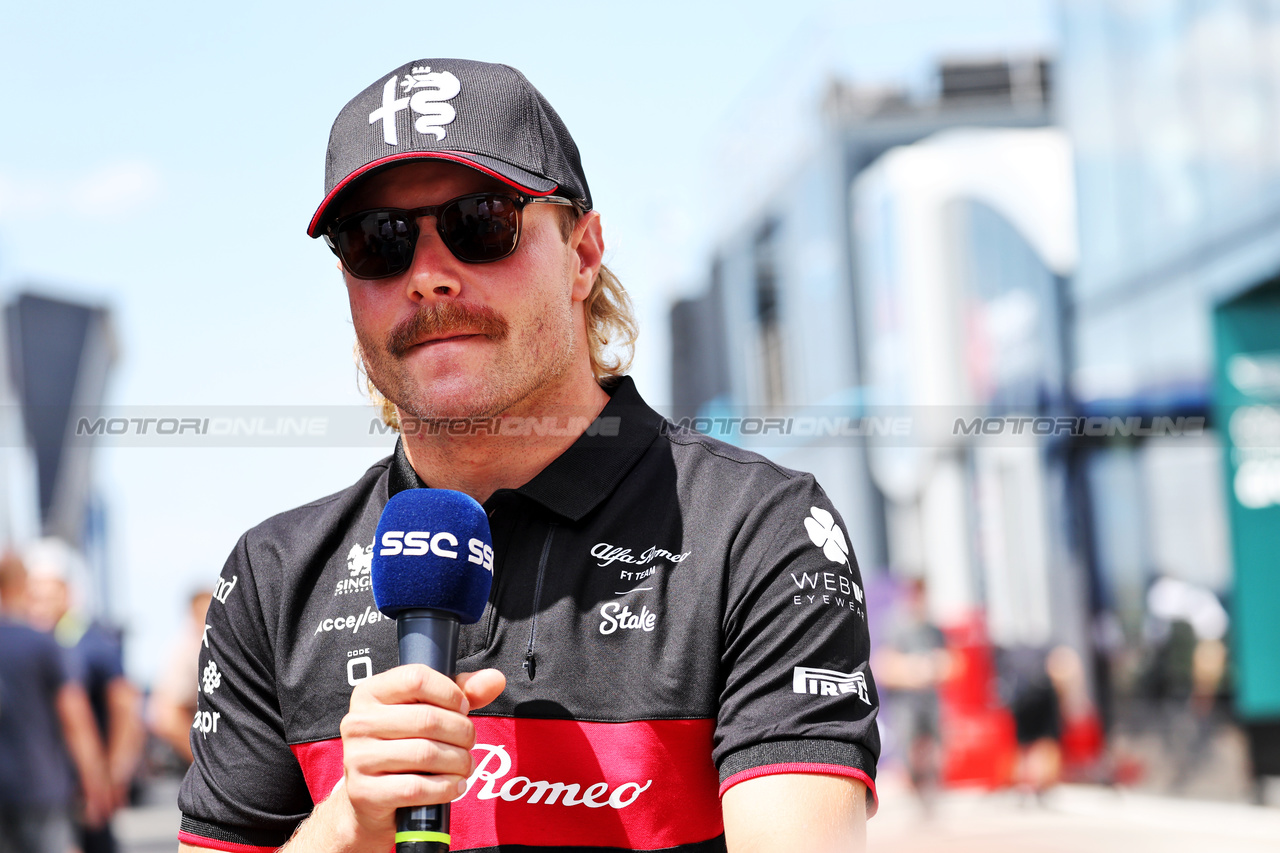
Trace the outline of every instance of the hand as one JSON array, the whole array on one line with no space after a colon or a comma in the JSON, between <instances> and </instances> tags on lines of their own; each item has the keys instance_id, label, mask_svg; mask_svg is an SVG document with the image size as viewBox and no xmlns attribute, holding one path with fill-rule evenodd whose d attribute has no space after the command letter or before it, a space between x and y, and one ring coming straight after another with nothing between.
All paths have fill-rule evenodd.
<instances>
[{"instance_id":1,"label":"hand","mask_svg":"<svg viewBox=\"0 0 1280 853\"><path fill-rule=\"evenodd\" d=\"M495 669L458 675L455 681L423 665L412 664L398 667L361 682L353 691L349 712L341 723L344 760L344 787L360 837L394 842L396 808L446 803L461 795L472 770L471 750L475 741L475 730L466 713L492 702L505 687L505 677Z\"/></svg>"},{"instance_id":2,"label":"hand","mask_svg":"<svg viewBox=\"0 0 1280 853\"><path fill-rule=\"evenodd\" d=\"M94 776L82 778L83 811L82 816L85 825L92 829L100 829L106 825L117 808L115 796L108 779L104 775L100 777Z\"/></svg>"}]
</instances>

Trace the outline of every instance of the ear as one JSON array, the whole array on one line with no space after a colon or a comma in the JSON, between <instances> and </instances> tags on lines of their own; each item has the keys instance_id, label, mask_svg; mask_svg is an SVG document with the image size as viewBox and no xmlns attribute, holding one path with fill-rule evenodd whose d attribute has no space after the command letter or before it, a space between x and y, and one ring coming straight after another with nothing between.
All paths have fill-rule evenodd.
<instances>
[{"instance_id":1,"label":"ear","mask_svg":"<svg viewBox=\"0 0 1280 853\"><path fill-rule=\"evenodd\" d=\"M572 297L575 302L585 301L590 292L603 261L604 247L602 224L600 214L593 210L580 216L570 236L568 243L575 266L573 273Z\"/></svg>"}]
</instances>

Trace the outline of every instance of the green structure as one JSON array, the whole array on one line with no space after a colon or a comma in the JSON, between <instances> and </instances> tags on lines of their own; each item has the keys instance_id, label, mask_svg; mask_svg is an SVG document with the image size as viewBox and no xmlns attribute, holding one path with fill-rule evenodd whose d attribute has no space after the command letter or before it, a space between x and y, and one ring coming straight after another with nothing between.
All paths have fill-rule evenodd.
<instances>
[{"instance_id":1,"label":"green structure","mask_svg":"<svg viewBox=\"0 0 1280 853\"><path fill-rule=\"evenodd\" d=\"M1280 628L1280 282L1271 281L1215 308L1215 379L1214 414L1224 441L1227 503L1234 565L1232 640L1237 715L1250 731L1255 773L1280 774Z\"/></svg>"}]
</instances>

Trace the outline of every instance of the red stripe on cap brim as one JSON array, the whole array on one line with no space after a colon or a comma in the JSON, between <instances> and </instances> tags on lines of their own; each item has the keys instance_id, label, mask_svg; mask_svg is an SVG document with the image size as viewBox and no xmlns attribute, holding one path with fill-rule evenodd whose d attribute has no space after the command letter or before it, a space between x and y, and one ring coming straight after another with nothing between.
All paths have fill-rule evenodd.
<instances>
[{"instance_id":1,"label":"red stripe on cap brim","mask_svg":"<svg viewBox=\"0 0 1280 853\"><path fill-rule=\"evenodd\" d=\"M415 151L396 154L373 161L354 171L335 186L325 197L313 216L307 230L308 236L314 238L319 236L319 225L328 208L342 191L346 189L352 182L374 170L391 163L416 159L433 159L454 162L467 166L492 177L515 189L532 196L547 196L553 194L560 186L553 186L550 190L540 191L523 185L516 181L470 159L461 153L441 151Z\"/></svg>"}]
</instances>

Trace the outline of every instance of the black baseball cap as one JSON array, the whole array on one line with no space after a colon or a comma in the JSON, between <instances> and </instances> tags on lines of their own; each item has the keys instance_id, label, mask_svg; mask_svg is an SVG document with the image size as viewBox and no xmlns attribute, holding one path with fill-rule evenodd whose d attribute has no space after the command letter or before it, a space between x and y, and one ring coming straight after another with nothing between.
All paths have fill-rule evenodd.
<instances>
[{"instance_id":1,"label":"black baseball cap","mask_svg":"<svg viewBox=\"0 0 1280 853\"><path fill-rule=\"evenodd\" d=\"M308 235L317 238L334 214L337 200L354 182L374 171L413 159L436 159L458 162L489 175L526 194L536 196L555 194L577 200L585 211L593 206L576 144L554 109L521 72L508 66L461 59L421 59L398 67L365 89L341 110L331 129L326 161L325 196L308 225Z\"/></svg>"}]
</instances>

